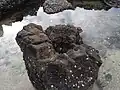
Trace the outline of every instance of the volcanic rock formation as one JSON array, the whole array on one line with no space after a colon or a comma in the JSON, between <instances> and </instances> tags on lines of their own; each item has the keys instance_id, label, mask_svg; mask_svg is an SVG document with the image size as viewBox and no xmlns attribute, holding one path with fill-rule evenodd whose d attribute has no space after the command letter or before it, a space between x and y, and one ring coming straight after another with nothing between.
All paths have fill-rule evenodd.
<instances>
[{"instance_id":1,"label":"volcanic rock formation","mask_svg":"<svg viewBox=\"0 0 120 90\"><path fill-rule=\"evenodd\" d=\"M104 2L108 5L112 7L115 7L120 8L120 0L104 0Z\"/></svg>"},{"instance_id":2,"label":"volcanic rock formation","mask_svg":"<svg viewBox=\"0 0 120 90\"><path fill-rule=\"evenodd\" d=\"M75 9L77 6L83 8L90 10L92 9L99 10L103 10L101 9L107 10L111 8L112 6L107 4L102 0L46 0L44 4L43 3L43 8L46 13L51 14L55 13L68 9Z\"/></svg>"},{"instance_id":3,"label":"volcanic rock formation","mask_svg":"<svg viewBox=\"0 0 120 90\"><path fill-rule=\"evenodd\" d=\"M22 52L23 52L23 59L24 59L29 78L34 87L38 90L87 90L93 85L96 80L98 76L99 67L101 66L102 62L98 51L90 46L87 45L83 43L81 36L80 38L80 34L83 30L79 27L75 27L71 25L60 25L52 26L48 27L45 31L43 31L42 26L34 24L30 24L22 28L24 29L17 33L16 40L17 42L20 47Z\"/></svg>"},{"instance_id":4,"label":"volcanic rock formation","mask_svg":"<svg viewBox=\"0 0 120 90\"><path fill-rule=\"evenodd\" d=\"M43 8L46 13L50 14L55 13L68 9L73 9L73 6L70 4L72 3L70 3L66 0L46 0L43 5Z\"/></svg>"},{"instance_id":5,"label":"volcanic rock formation","mask_svg":"<svg viewBox=\"0 0 120 90\"><path fill-rule=\"evenodd\" d=\"M45 0L0 0L0 25L3 24L9 24L16 21L21 21L23 18L23 16L30 15L35 15L37 10L38 10L40 6L44 3Z\"/></svg>"},{"instance_id":6,"label":"volcanic rock formation","mask_svg":"<svg viewBox=\"0 0 120 90\"><path fill-rule=\"evenodd\" d=\"M30 15L35 15L36 13L36 12L40 6L43 6L44 11L49 14L57 13L67 9L75 9L77 6L83 8L90 10L90 9L101 10L101 9L108 10L112 7L120 7L120 0L0 0L0 25L5 24L9 24L16 21L21 21L23 18L23 16Z\"/></svg>"},{"instance_id":7,"label":"volcanic rock formation","mask_svg":"<svg viewBox=\"0 0 120 90\"><path fill-rule=\"evenodd\" d=\"M0 24L0 37L3 36L3 28Z\"/></svg>"}]
</instances>

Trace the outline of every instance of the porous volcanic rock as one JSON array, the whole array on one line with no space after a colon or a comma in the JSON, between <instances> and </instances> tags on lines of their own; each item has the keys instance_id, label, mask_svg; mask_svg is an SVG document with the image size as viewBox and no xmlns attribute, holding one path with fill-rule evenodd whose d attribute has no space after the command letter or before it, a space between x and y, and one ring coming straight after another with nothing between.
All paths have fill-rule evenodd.
<instances>
[{"instance_id":1,"label":"porous volcanic rock","mask_svg":"<svg viewBox=\"0 0 120 90\"><path fill-rule=\"evenodd\" d=\"M63 53L67 52L67 50L73 47L74 47L75 44L82 44L82 42L83 44L82 39L79 34L80 33L82 32L82 29L78 27L75 27L71 25L66 25L68 26L64 25L55 25L57 26L52 26L48 27L45 31L47 35L52 42L53 46L54 46L55 50L61 53Z\"/></svg>"},{"instance_id":2,"label":"porous volcanic rock","mask_svg":"<svg viewBox=\"0 0 120 90\"><path fill-rule=\"evenodd\" d=\"M64 10L69 9L75 9L77 7L86 8L84 9L90 10L95 9L96 10L100 10L105 9L103 10L108 10L112 7L115 7L112 5L110 5L105 2L107 0L103 1L105 0L46 0L44 4L43 3L43 8L46 13L50 14L57 13ZM118 5L119 4L115 5L118 6ZM118 1L120 0L116 0Z\"/></svg>"},{"instance_id":3,"label":"porous volcanic rock","mask_svg":"<svg viewBox=\"0 0 120 90\"><path fill-rule=\"evenodd\" d=\"M40 6L43 6L44 12L49 13L47 14L52 14L60 12L67 9L71 9L73 10L77 7L85 8L85 9L89 10L93 9L98 10L105 9L103 10L108 10L113 7L115 7L119 8L120 6L120 1L118 0L0 0L0 25L5 24L9 25L13 22L20 21L22 20L24 16L29 15L36 15L36 12Z\"/></svg>"},{"instance_id":4,"label":"porous volcanic rock","mask_svg":"<svg viewBox=\"0 0 120 90\"><path fill-rule=\"evenodd\" d=\"M17 21L21 21L23 18L23 16L30 15L35 15L37 10L38 10L40 6L44 3L45 0L0 0L0 24L2 25L3 24L7 24L8 25L12 23L13 22Z\"/></svg>"},{"instance_id":5,"label":"porous volcanic rock","mask_svg":"<svg viewBox=\"0 0 120 90\"><path fill-rule=\"evenodd\" d=\"M29 78L34 87L38 90L88 90L93 85L96 80L98 76L99 67L100 67L102 63L98 50L94 49L94 48L83 43L81 36L80 38L80 34L83 30L79 27L75 27L71 25L61 25L51 26L47 28L44 32L41 26L40 25L36 25L31 23L30 25L24 26L23 30L22 30L17 34L16 39L17 42L20 47L22 52L23 52L23 59L24 59Z\"/></svg>"},{"instance_id":6,"label":"porous volcanic rock","mask_svg":"<svg viewBox=\"0 0 120 90\"><path fill-rule=\"evenodd\" d=\"M71 6L71 2L70 4L67 0L46 0L43 5L43 8L46 13L50 14L57 13L64 10L69 9L73 9L72 4Z\"/></svg>"},{"instance_id":7,"label":"porous volcanic rock","mask_svg":"<svg viewBox=\"0 0 120 90\"><path fill-rule=\"evenodd\" d=\"M105 9L103 10L108 10L112 7L108 5L103 1L105 0L69 0L67 1L71 2L74 7L79 7L89 10L95 9L96 10L100 10Z\"/></svg>"}]
</instances>

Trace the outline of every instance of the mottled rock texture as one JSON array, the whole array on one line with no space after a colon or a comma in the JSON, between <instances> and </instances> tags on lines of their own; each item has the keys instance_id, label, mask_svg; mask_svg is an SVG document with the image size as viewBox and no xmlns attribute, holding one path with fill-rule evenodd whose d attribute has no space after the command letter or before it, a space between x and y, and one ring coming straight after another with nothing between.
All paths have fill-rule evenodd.
<instances>
[{"instance_id":1,"label":"mottled rock texture","mask_svg":"<svg viewBox=\"0 0 120 90\"><path fill-rule=\"evenodd\" d=\"M120 8L120 0L104 0L104 2L108 5L112 7L115 7Z\"/></svg>"},{"instance_id":2,"label":"mottled rock texture","mask_svg":"<svg viewBox=\"0 0 120 90\"><path fill-rule=\"evenodd\" d=\"M0 24L0 37L2 37L4 32L3 33L3 28Z\"/></svg>"},{"instance_id":3,"label":"mottled rock texture","mask_svg":"<svg viewBox=\"0 0 120 90\"><path fill-rule=\"evenodd\" d=\"M36 12L40 6L43 6L44 11L49 14L57 13L67 9L72 9L72 10L76 8L77 6L83 8L90 10L93 9L98 10L105 9L103 10L108 10L112 7L120 7L120 0L0 0L0 25L2 24L6 24L8 25L13 22L17 21L21 21L23 18L23 16L30 15L35 15L36 13Z\"/></svg>"},{"instance_id":4,"label":"mottled rock texture","mask_svg":"<svg viewBox=\"0 0 120 90\"><path fill-rule=\"evenodd\" d=\"M70 4L72 3L70 3L66 0L46 0L43 5L43 8L45 12L51 14L55 13L68 9L72 9L74 7Z\"/></svg>"},{"instance_id":5,"label":"mottled rock texture","mask_svg":"<svg viewBox=\"0 0 120 90\"><path fill-rule=\"evenodd\" d=\"M93 85L96 80L98 76L99 67L101 66L102 62L98 51L90 46L87 45L83 43L81 36L80 38L80 34L83 30L79 27L75 27L70 25L60 25L52 26L48 27L44 32L40 25L36 25L31 23L30 25L24 26L23 30L22 30L17 34L16 39L17 42L20 47L22 52L23 52L23 59L24 59L29 78L34 87L38 90L88 90Z\"/></svg>"},{"instance_id":6,"label":"mottled rock texture","mask_svg":"<svg viewBox=\"0 0 120 90\"><path fill-rule=\"evenodd\" d=\"M97 10L101 10L102 9L107 10L111 8L112 7L108 5L102 0L67 0L71 2L74 7L78 7L76 6L81 7L89 10L93 9Z\"/></svg>"},{"instance_id":7,"label":"mottled rock texture","mask_svg":"<svg viewBox=\"0 0 120 90\"><path fill-rule=\"evenodd\" d=\"M10 24L13 22L17 21L21 21L23 18L23 16L30 15L35 15L36 13L36 12L40 6L43 6L44 12L49 13L47 14L52 14L60 12L67 9L71 9L74 10L77 6L83 8L90 10L93 9L98 10L105 9L103 10L108 10L112 7L120 7L120 0L0 0L0 25L5 24L9 25Z\"/></svg>"},{"instance_id":8,"label":"mottled rock texture","mask_svg":"<svg viewBox=\"0 0 120 90\"><path fill-rule=\"evenodd\" d=\"M44 4L43 5L44 11L49 14L55 13L68 9L75 9L77 6L83 8L90 10L92 9L99 10L103 10L101 9L107 10L111 8L112 6L107 4L102 0L46 0Z\"/></svg>"},{"instance_id":9,"label":"mottled rock texture","mask_svg":"<svg viewBox=\"0 0 120 90\"><path fill-rule=\"evenodd\" d=\"M0 24L9 24L16 21L21 21L23 18L23 16L30 15L35 15L37 10L38 10L38 9L44 2L44 0L0 0Z\"/></svg>"}]
</instances>

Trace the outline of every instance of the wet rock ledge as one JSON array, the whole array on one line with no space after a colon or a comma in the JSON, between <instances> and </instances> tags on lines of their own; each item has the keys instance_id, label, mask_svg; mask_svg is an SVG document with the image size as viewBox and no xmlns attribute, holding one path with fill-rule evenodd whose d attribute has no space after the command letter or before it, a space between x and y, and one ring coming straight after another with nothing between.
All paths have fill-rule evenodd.
<instances>
[{"instance_id":1,"label":"wet rock ledge","mask_svg":"<svg viewBox=\"0 0 120 90\"><path fill-rule=\"evenodd\" d=\"M23 16L30 15L36 15L36 11L38 10L41 5L42 7L42 3L43 4L45 0L0 0L0 25L5 24L9 25L10 24L13 22L20 21L23 19Z\"/></svg>"},{"instance_id":2,"label":"wet rock ledge","mask_svg":"<svg viewBox=\"0 0 120 90\"><path fill-rule=\"evenodd\" d=\"M77 6L83 8L90 10L93 9L98 10L105 9L103 10L108 10L112 7L118 7L116 8L120 7L120 1L118 0L0 0L0 25L5 24L9 25L11 23L17 21L21 21L23 18L23 16L30 15L36 15L36 11L38 10L40 6L42 6L45 12L49 14L52 14L60 12L64 10L71 9L73 9L74 10Z\"/></svg>"},{"instance_id":3,"label":"wet rock ledge","mask_svg":"<svg viewBox=\"0 0 120 90\"><path fill-rule=\"evenodd\" d=\"M24 26L22 30L17 34L16 39L17 42L20 47L22 52L23 52L23 59L25 63L29 78L31 82L36 89L37 90L86 90L90 89L96 80L98 76L99 67L100 67L102 63L98 50L97 50L92 47L85 44L80 36L81 31L83 30L79 27L75 27L71 25L60 25L52 26L48 27L45 31L43 31L42 26L31 23L26 26Z\"/></svg>"},{"instance_id":4,"label":"wet rock ledge","mask_svg":"<svg viewBox=\"0 0 120 90\"><path fill-rule=\"evenodd\" d=\"M73 9L73 11L76 7L80 7L88 10L92 10L92 9L96 10L100 10L105 9L103 10L108 10L113 7L120 8L120 0L45 0L44 5L43 3L43 8L46 13L51 14L57 13L64 10L69 9Z\"/></svg>"},{"instance_id":5,"label":"wet rock ledge","mask_svg":"<svg viewBox=\"0 0 120 90\"><path fill-rule=\"evenodd\" d=\"M83 8L87 9L88 10L94 9L96 10L100 10L105 9L103 10L108 10L113 7L120 8L120 1L118 0L0 0L0 25L5 24L9 25L13 22L20 21L22 20L24 16L29 15L36 15L36 11L38 10L40 6L43 7L44 11L45 12L49 14L52 14L60 12L64 10L70 9L74 10L77 6Z\"/></svg>"},{"instance_id":6,"label":"wet rock ledge","mask_svg":"<svg viewBox=\"0 0 120 90\"><path fill-rule=\"evenodd\" d=\"M44 5L43 3L43 8L46 13L50 14L57 13L64 10L69 9L73 9L74 10L77 6L85 9L90 10L95 9L96 10L100 10L104 9L105 10L109 10L112 6L105 3L104 0L45 0Z\"/></svg>"}]
</instances>

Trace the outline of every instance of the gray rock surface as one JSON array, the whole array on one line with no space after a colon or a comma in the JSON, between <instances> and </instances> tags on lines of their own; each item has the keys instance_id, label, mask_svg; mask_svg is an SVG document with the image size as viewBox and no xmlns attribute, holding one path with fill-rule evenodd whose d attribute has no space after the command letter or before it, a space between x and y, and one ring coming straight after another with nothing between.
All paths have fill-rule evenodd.
<instances>
[{"instance_id":1,"label":"gray rock surface","mask_svg":"<svg viewBox=\"0 0 120 90\"><path fill-rule=\"evenodd\" d=\"M93 85L96 80L98 76L99 67L101 66L102 62L98 51L90 46L84 44L81 38L79 33L82 31L81 28L79 28L69 25L61 25L51 26L47 28L45 32L43 30L41 26L37 25L31 23L23 28L24 29L17 33L16 40L21 49L23 53L23 59L24 59L29 78L34 87L38 90L87 90Z\"/></svg>"},{"instance_id":2,"label":"gray rock surface","mask_svg":"<svg viewBox=\"0 0 120 90\"><path fill-rule=\"evenodd\" d=\"M118 0L0 0L0 24L9 24L16 21L21 21L23 18L23 16L30 15L36 15L36 12L40 6L43 6L44 11L49 14L57 13L67 9L76 9L74 8L79 7L84 8L90 10L92 9L99 10L105 9L103 10L108 10L113 7L120 7L120 1Z\"/></svg>"},{"instance_id":3,"label":"gray rock surface","mask_svg":"<svg viewBox=\"0 0 120 90\"><path fill-rule=\"evenodd\" d=\"M68 9L72 9L74 7L70 4L72 3L70 3L66 0L46 0L43 5L43 8L46 13L50 14L57 13L64 10Z\"/></svg>"},{"instance_id":4,"label":"gray rock surface","mask_svg":"<svg viewBox=\"0 0 120 90\"><path fill-rule=\"evenodd\" d=\"M1 24L0 27L0 37L3 36L3 28Z\"/></svg>"},{"instance_id":5,"label":"gray rock surface","mask_svg":"<svg viewBox=\"0 0 120 90\"><path fill-rule=\"evenodd\" d=\"M75 9L77 6L83 8L90 10L92 9L99 10L103 9L107 10L111 8L112 6L105 3L104 1L100 0L46 0L44 4L43 5L44 11L49 14L55 13L68 9Z\"/></svg>"},{"instance_id":6,"label":"gray rock surface","mask_svg":"<svg viewBox=\"0 0 120 90\"><path fill-rule=\"evenodd\" d=\"M35 15L37 10L38 10L41 5L43 4L44 0L0 0L0 24L7 24L8 25L13 22L17 21L21 21L23 18L23 16L30 15Z\"/></svg>"},{"instance_id":7,"label":"gray rock surface","mask_svg":"<svg viewBox=\"0 0 120 90\"><path fill-rule=\"evenodd\" d=\"M112 7L119 7L120 9L120 0L104 0L104 2L108 5Z\"/></svg>"},{"instance_id":8,"label":"gray rock surface","mask_svg":"<svg viewBox=\"0 0 120 90\"><path fill-rule=\"evenodd\" d=\"M78 7L76 6L90 10L92 9L99 10L103 10L101 9L108 10L112 7L110 6L106 4L105 4L103 0L67 0L71 2L74 7Z\"/></svg>"}]
</instances>

